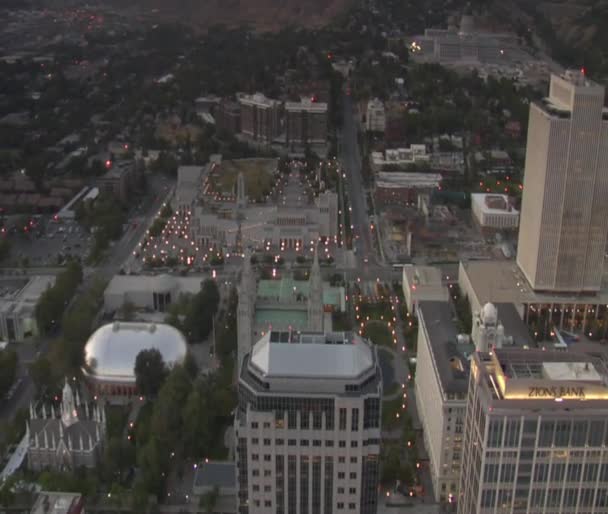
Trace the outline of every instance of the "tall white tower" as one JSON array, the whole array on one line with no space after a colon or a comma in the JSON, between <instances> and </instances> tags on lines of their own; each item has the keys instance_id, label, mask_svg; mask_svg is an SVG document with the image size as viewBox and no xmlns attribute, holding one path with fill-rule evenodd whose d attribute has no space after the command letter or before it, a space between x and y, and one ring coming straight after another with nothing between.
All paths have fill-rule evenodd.
<instances>
[{"instance_id":1,"label":"tall white tower","mask_svg":"<svg viewBox=\"0 0 608 514\"><path fill-rule=\"evenodd\" d=\"M314 259L309 279L308 313L308 328L312 331L323 332L323 286L318 257L318 253L315 249Z\"/></svg>"},{"instance_id":2,"label":"tall white tower","mask_svg":"<svg viewBox=\"0 0 608 514\"><path fill-rule=\"evenodd\" d=\"M604 256L608 232L608 123L604 110L604 87L589 81L582 71L569 71L560 76L552 75L548 97L531 105L530 111L517 260L518 265L534 290L570 293L597 291L601 288Z\"/></svg>"},{"instance_id":3,"label":"tall white tower","mask_svg":"<svg viewBox=\"0 0 608 514\"><path fill-rule=\"evenodd\" d=\"M237 373L240 372L241 367L244 356L250 351L252 344L253 320L255 311L256 289L256 280L251 265L251 253L248 247L245 251L240 283L238 287L237 329L238 338L237 345L238 368Z\"/></svg>"}]
</instances>

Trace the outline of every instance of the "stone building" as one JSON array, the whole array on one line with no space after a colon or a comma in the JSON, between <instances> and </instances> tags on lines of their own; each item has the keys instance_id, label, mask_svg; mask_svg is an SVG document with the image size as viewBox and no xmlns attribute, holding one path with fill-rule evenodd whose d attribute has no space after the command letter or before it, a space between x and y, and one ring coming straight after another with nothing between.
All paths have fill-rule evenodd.
<instances>
[{"instance_id":1,"label":"stone building","mask_svg":"<svg viewBox=\"0 0 608 514\"><path fill-rule=\"evenodd\" d=\"M62 400L58 410L52 405L43 404L39 410L31 405L26 430L29 442L27 454L27 465L29 469L37 471L45 469L59 470L74 469L81 467L94 468L99 462L106 434L106 420L104 408L97 403L82 402L77 388L75 392L66 380L62 394Z\"/></svg>"}]
</instances>

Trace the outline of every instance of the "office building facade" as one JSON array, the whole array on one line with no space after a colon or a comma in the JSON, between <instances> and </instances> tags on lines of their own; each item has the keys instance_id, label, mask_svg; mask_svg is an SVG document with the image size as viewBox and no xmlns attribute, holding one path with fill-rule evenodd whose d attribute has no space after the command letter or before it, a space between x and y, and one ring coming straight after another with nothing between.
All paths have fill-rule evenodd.
<instances>
[{"instance_id":1,"label":"office building facade","mask_svg":"<svg viewBox=\"0 0 608 514\"><path fill-rule=\"evenodd\" d=\"M328 110L328 103L316 102L304 98L299 102L285 102L286 126L286 145L319 144L325 143L327 138Z\"/></svg>"},{"instance_id":2,"label":"office building facade","mask_svg":"<svg viewBox=\"0 0 608 514\"><path fill-rule=\"evenodd\" d=\"M280 102L276 100L268 98L259 92L253 95L243 95L239 97L241 122L240 125L241 133L251 138L252 140L268 144L272 142L279 134L280 129L279 116Z\"/></svg>"},{"instance_id":3,"label":"office building facade","mask_svg":"<svg viewBox=\"0 0 608 514\"><path fill-rule=\"evenodd\" d=\"M608 227L608 204L605 200L608 194L608 113L604 112L604 88L588 80L582 71L569 71L560 76L552 75L548 97L531 105L529 123L517 263L533 289L537 291L572 293L595 292L600 290Z\"/></svg>"},{"instance_id":4,"label":"office building facade","mask_svg":"<svg viewBox=\"0 0 608 514\"><path fill-rule=\"evenodd\" d=\"M239 401L235 422L235 435L238 493L238 513L243 514L328 514L334 513L373 514L377 508L381 427L382 379L375 347L354 333L271 332L259 340L244 360L239 372Z\"/></svg>"},{"instance_id":5,"label":"office building facade","mask_svg":"<svg viewBox=\"0 0 608 514\"><path fill-rule=\"evenodd\" d=\"M608 374L605 358L575 351L562 352L514 349L498 349L493 351L476 353L472 356L463 447L463 454L468 457L463 461L458 506L459 514L513 513L522 514L596 514L608 512L608 428Z\"/></svg>"}]
</instances>

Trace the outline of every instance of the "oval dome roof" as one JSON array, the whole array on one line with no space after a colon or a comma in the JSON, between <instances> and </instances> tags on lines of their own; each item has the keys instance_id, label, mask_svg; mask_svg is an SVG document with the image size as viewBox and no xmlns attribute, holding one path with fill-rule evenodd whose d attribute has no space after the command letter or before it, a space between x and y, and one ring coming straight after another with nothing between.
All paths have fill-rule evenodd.
<instances>
[{"instance_id":1,"label":"oval dome roof","mask_svg":"<svg viewBox=\"0 0 608 514\"><path fill-rule=\"evenodd\" d=\"M143 350L154 349L159 350L166 364L171 365L183 362L186 356L188 347L184 336L173 326L162 324L131 322L115 322L102 326L91 335L84 348L84 362L83 371L88 375L100 380L127 382L135 382L134 368L137 355Z\"/></svg>"}]
</instances>

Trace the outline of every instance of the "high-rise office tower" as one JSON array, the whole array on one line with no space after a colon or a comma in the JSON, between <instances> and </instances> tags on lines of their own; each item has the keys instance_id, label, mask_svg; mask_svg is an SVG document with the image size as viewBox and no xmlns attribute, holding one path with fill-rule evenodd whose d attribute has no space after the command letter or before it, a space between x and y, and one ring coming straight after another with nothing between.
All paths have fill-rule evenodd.
<instances>
[{"instance_id":1,"label":"high-rise office tower","mask_svg":"<svg viewBox=\"0 0 608 514\"><path fill-rule=\"evenodd\" d=\"M517 262L533 289L551 292L592 292L600 289L608 227L608 114L604 112L604 88L588 80L582 71L568 71L563 76L551 75L549 97L531 105L530 111Z\"/></svg>"},{"instance_id":2,"label":"high-rise office tower","mask_svg":"<svg viewBox=\"0 0 608 514\"><path fill-rule=\"evenodd\" d=\"M493 514L500 513L523 514L593 514L608 513L608 371L604 354L600 357L572 350L567 352L517 349L497 349L492 352L476 352L472 358L463 446L463 459L458 506L458 514Z\"/></svg>"},{"instance_id":3,"label":"high-rise office tower","mask_svg":"<svg viewBox=\"0 0 608 514\"><path fill-rule=\"evenodd\" d=\"M259 340L244 360L239 372L239 405L236 412L235 431L239 514L375 514L377 507L381 426L382 377L375 348L355 333L304 333L271 331Z\"/></svg>"}]
</instances>

